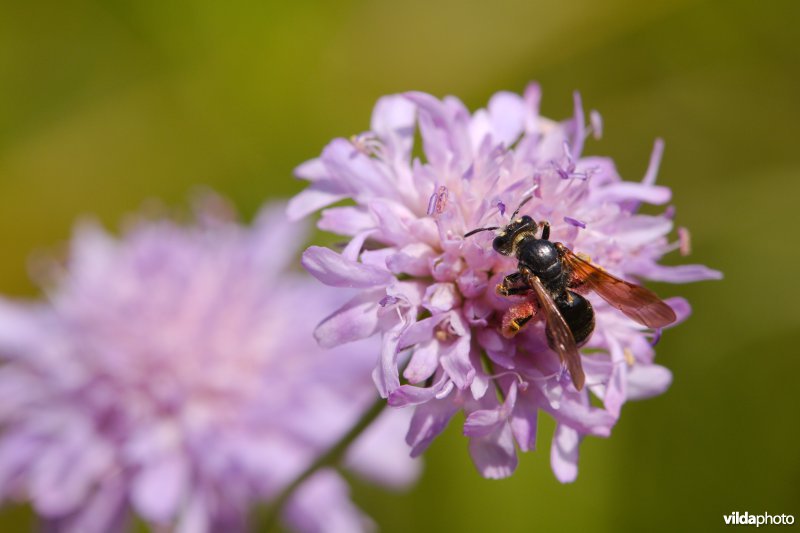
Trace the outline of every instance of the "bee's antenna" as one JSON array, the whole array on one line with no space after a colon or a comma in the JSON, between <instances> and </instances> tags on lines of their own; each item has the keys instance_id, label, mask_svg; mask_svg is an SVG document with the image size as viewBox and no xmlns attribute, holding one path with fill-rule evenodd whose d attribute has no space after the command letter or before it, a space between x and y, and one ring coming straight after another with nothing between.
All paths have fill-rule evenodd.
<instances>
[{"instance_id":1,"label":"bee's antenna","mask_svg":"<svg viewBox=\"0 0 800 533\"><path fill-rule=\"evenodd\" d=\"M482 231L489 231L499 229L499 227L484 227L486 228L481 228L475 229L470 231L464 235L464 239L474 234L478 233Z\"/></svg>"},{"instance_id":2,"label":"bee's antenna","mask_svg":"<svg viewBox=\"0 0 800 533\"><path fill-rule=\"evenodd\" d=\"M517 208L513 213L509 219L513 221L516 217L516 216L524 205L531 200L532 200L533 196L531 195L522 200L518 207Z\"/></svg>"}]
</instances>

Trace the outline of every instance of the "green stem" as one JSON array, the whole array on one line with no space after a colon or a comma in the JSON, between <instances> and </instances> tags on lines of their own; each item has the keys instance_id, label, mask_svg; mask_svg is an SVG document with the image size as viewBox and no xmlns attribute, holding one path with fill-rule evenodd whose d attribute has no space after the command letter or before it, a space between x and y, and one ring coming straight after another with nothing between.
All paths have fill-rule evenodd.
<instances>
[{"instance_id":1,"label":"green stem","mask_svg":"<svg viewBox=\"0 0 800 533\"><path fill-rule=\"evenodd\" d=\"M380 414L387 405L387 401L379 397L362 416L357 423L326 452L320 456L286 487L268 507L261 531L269 531L277 527L282 508L297 489L316 472L324 467L336 467L349 447L361 434Z\"/></svg>"}]
</instances>

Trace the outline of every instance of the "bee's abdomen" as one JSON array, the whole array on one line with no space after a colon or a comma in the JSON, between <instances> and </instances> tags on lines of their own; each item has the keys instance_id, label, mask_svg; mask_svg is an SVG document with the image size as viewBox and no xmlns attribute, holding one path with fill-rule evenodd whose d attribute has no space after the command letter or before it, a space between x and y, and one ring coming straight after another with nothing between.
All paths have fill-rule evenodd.
<instances>
[{"instance_id":1,"label":"bee's abdomen","mask_svg":"<svg viewBox=\"0 0 800 533\"><path fill-rule=\"evenodd\" d=\"M594 330L595 322L595 316L590 302L580 294L567 290L562 297L558 298L555 302L571 331L575 340L577 345L584 343L589 337Z\"/></svg>"}]
</instances>

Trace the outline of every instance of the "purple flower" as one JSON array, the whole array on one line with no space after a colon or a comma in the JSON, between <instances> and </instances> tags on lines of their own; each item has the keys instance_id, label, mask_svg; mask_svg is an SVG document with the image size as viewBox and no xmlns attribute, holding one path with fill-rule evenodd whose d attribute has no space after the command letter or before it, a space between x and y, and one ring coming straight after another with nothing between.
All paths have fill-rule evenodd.
<instances>
[{"instance_id":1,"label":"purple flower","mask_svg":"<svg viewBox=\"0 0 800 533\"><path fill-rule=\"evenodd\" d=\"M374 109L368 146L335 138L318 157L301 165L295 173L311 185L289 203L289 215L297 219L346 198L356 204L323 209L319 228L352 238L341 253L318 247L310 247L302 257L305 268L326 285L361 289L349 303L323 321L315 332L322 346L333 346L379 334L383 342L374 377L380 392L394 406L416 406L407 437L414 456L424 451L457 411L464 411L472 458L483 476L495 478L510 475L516 466L515 446L524 451L534 448L538 411L549 412L558 423L552 446L552 466L559 481L572 481L577 474L578 444L585 435L608 436L625 401L660 394L670 385L671 372L655 364L650 332L591 294L598 326L582 358L588 386L580 392L574 388L555 353L547 347L543 323L532 324L511 340L500 335L502 316L517 299L497 297L494 288L502 277L516 270L516 262L493 251L489 231L464 239L464 233L475 228L506 225L505 210L532 196L521 212L552 223L551 240L561 242L619 277L676 282L718 278L720 274L701 265L670 267L657 263L664 254L680 246L667 238L673 227L671 208L662 215L637 214L640 203L663 205L670 201L670 189L654 184L663 145L658 141L643 181L623 181L609 158L581 155L588 134L600 135L602 122L595 112L587 128L579 96L575 96L575 117L560 124L539 115L540 87L531 84L522 96L504 92L493 95L487 107L471 114L458 99L413 92L381 98ZM668 299L681 321L689 315L689 305L681 298ZM416 130L421 135L423 159L411 157ZM598 396L603 407L593 407L588 394Z\"/></svg>"},{"instance_id":2,"label":"purple flower","mask_svg":"<svg viewBox=\"0 0 800 533\"><path fill-rule=\"evenodd\" d=\"M212 201L199 210L197 226L182 226L167 220L139 220L118 240L90 222L79 226L73 239L67 266L50 281L47 303L0 302L0 422L5 429L0 439L0 498L27 501L60 531L101 532L120 530L131 510L147 521L180 532L243 531L250 504L271 499L353 426L376 395L370 378L377 338L324 353L312 337L313 326L329 311L341 305L346 295L284 270L305 236L303 229L284 220L284 206L264 209L250 229L215 212ZM302 531L354 531L369 528L370 522L349 500L347 483L333 470L322 470L303 484L289 501L283 516L289 525ZM347 466L374 481L399 486L413 481L419 467L408 458L403 436L410 415L393 409L352 445Z\"/></svg>"}]
</instances>

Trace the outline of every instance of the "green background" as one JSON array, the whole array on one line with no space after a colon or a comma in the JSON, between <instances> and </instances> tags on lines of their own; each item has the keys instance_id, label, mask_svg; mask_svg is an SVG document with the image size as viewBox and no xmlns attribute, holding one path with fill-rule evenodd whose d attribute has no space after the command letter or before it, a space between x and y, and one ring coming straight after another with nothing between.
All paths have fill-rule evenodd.
<instances>
[{"instance_id":1,"label":"green background","mask_svg":"<svg viewBox=\"0 0 800 533\"><path fill-rule=\"evenodd\" d=\"M482 480L471 465L457 419L425 456L425 474L416 488L401 495L355 483L354 498L387 531L663 531L724 529L722 515L738 511L800 514L800 438L798 267L800 76L800 10L795 2L584 0L554 3L524 1L370 2L148 2L0 2L0 292L17 296L36 295L25 268L30 255L65 242L75 218L91 212L112 227L152 197L180 206L198 184L210 186L231 198L248 218L266 198L290 196L303 186L290 178L293 166L317 154L329 139L367 130L372 105L380 95L412 89L459 96L474 110L497 90L521 91L529 80L539 80L544 90L543 114L557 119L570 116L574 88L605 118L604 139L588 143L587 153L613 155L624 177L641 178L655 137L664 137L667 149L658 181L673 188L678 224L691 228L694 252L688 259L725 271L725 280L683 286L657 285L660 295L685 295L694 305L694 316L659 344L659 361L674 371L675 383L665 396L628 405L611 438L584 440L578 482L561 486L549 468L550 420L541 425L538 451L523 455L516 475L505 481ZM33 524L26 508L0 510L0 531L30 530Z\"/></svg>"}]
</instances>

